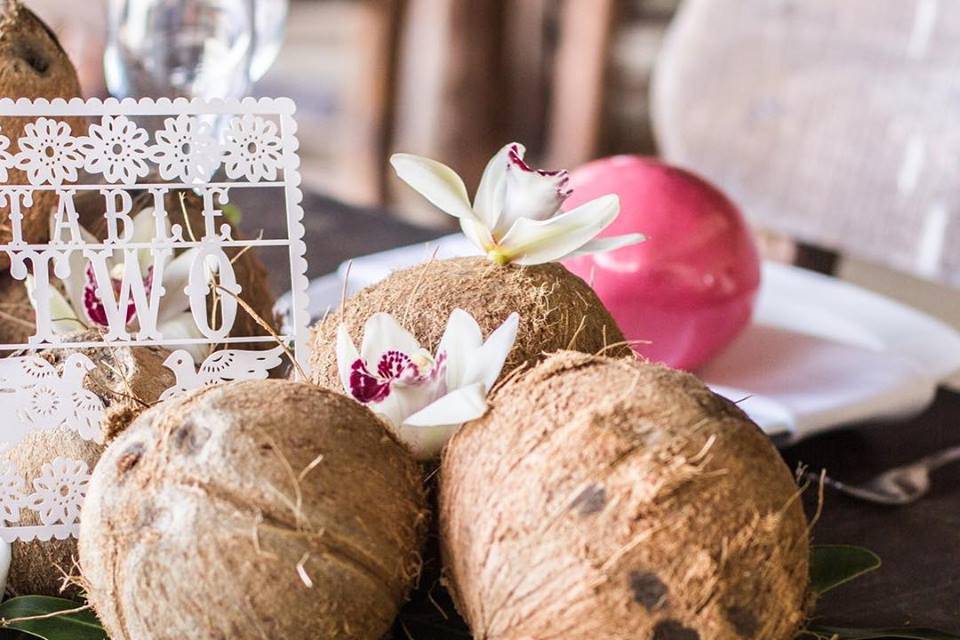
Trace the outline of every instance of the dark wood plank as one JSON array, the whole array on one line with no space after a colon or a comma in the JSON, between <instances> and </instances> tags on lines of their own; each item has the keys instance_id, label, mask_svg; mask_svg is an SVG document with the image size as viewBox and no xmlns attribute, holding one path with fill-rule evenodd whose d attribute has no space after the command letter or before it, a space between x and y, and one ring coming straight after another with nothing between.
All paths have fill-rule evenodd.
<instances>
[{"instance_id":1,"label":"dark wood plank","mask_svg":"<svg viewBox=\"0 0 960 640\"><path fill-rule=\"evenodd\" d=\"M443 231L408 224L384 212L349 205L337 200L312 192L306 192L303 199L305 238L307 247L308 277L313 278L335 271L342 262L351 258L404 245L427 241L443 235ZM270 197L251 190L240 190L230 196L243 213L240 228L247 236L255 236L262 230L265 237L280 237L285 235L286 220L282 212L269 209ZM282 254L262 252L260 257L266 264L275 293L282 293L288 285L286 257Z\"/></svg>"},{"instance_id":2,"label":"dark wood plank","mask_svg":"<svg viewBox=\"0 0 960 640\"><path fill-rule=\"evenodd\" d=\"M813 533L816 544L853 544L867 547L880 555L884 564L878 571L826 595L816 612L826 622L849 626L929 626L960 633L960 465L953 465L934 473L932 493L914 505L897 508L868 505L827 490L823 513ZM863 481L884 470L912 461L946 447L960 445L960 394L941 389L932 408L910 421L831 432L802 442L783 451L786 459L793 466L801 462L816 470L825 467L832 476L850 482ZM810 490L804 498L808 512L814 514L817 492Z\"/></svg>"}]
</instances>

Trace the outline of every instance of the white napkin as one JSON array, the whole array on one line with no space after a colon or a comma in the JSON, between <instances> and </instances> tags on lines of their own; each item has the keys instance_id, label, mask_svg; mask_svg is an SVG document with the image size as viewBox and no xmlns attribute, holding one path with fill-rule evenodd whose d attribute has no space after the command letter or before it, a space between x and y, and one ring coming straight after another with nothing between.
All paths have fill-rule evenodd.
<instances>
[{"instance_id":1,"label":"white napkin","mask_svg":"<svg viewBox=\"0 0 960 640\"><path fill-rule=\"evenodd\" d=\"M752 324L721 354L698 373L714 391L734 401L771 435L788 432L797 439L831 427L880 417L894 419L919 411L933 400L937 382L925 374L918 363L893 353L864 349L778 327Z\"/></svg>"}]
</instances>

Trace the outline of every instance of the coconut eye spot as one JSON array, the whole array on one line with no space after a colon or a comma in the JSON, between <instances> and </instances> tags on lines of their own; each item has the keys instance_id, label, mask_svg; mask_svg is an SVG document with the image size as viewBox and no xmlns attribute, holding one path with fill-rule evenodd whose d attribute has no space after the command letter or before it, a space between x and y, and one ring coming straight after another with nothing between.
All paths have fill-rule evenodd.
<instances>
[{"instance_id":1,"label":"coconut eye spot","mask_svg":"<svg viewBox=\"0 0 960 640\"><path fill-rule=\"evenodd\" d=\"M696 631L684 626L676 620L666 620L657 624L654 630L652 640L700 640L700 636Z\"/></svg>"},{"instance_id":2,"label":"coconut eye spot","mask_svg":"<svg viewBox=\"0 0 960 640\"><path fill-rule=\"evenodd\" d=\"M18 49L18 56L35 72L40 75L45 75L49 69L50 65L49 61L44 54L28 44L21 43Z\"/></svg>"},{"instance_id":3,"label":"coconut eye spot","mask_svg":"<svg viewBox=\"0 0 960 640\"><path fill-rule=\"evenodd\" d=\"M202 427L198 427L190 421L187 421L178 428L174 434L174 443L177 449L184 454L191 455L197 453L209 439L211 434L209 429Z\"/></svg>"},{"instance_id":4,"label":"coconut eye spot","mask_svg":"<svg viewBox=\"0 0 960 640\"><path fill-rule=\"evenodd\" d=\"M128 447L117 461L117 470L121 475L129 473L141 460L145 451L145 446L141 443L137 443Z\"/></svg>"},{"instance_id":5,"label":"coconut eye spot","mask_svg":"<svg viewBox=\"0 0 960 640\"><path fill-rule=\"evenodd\" d=\"M734 606L727 608L726 613L728 619L734 628L735 632L740 636L744 638L754 638L759 628L759 623L755 615L749 610L743 607Z\"/></svg>"},{"instance_id":6,"label":"coconut eye spot","mask_svg":"<svg viewBox=\"0 0 960 640\"><path fill-rule=\"evenodd\" d=\"M596 485L590 485L581 492L574 500L571 507L579 510L580 516L588 516L600 512L606 504L606 493L604 487Z\"/></svg>"},{"instance_id":7,"label":"coconut eye spot","mask_svg":"<svg viewBox=\"0 0 960 640\"><path fill-rule=\"evenodd\" d=\"M633 597L633 601L650 611L660 607L668 593L668 588L656 574L646 571L632 571L628 578L628 585Z\"/></svg>"}]
</instances>

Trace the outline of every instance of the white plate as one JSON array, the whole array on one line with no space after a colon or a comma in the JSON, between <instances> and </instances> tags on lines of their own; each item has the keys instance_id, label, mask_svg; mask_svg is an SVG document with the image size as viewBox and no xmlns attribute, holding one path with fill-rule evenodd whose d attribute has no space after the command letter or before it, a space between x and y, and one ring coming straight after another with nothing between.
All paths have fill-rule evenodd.
<instances>
[{"instance_id":1,"label":"white plate","mask_svg":"<svg viewBox=\"0 0 960 640\"><path fill-rule=\"evenodd\" d=\"M897 420L920 411L932 401L938 385L960 372L960 335L955 329L921 312L857 286L830 277L786 265L766 262L763 267L763 281L752 325L699 374L719 393L733 399L747 398L740 405L770 434L787 433L797 439L837 426L876 420Z\"/></svg>"},{"instance_id":2,"label":"white plate","mask_svg":"<svg viewBox=\"0 0 960 640\"><path fill-rule=\"evenodd\" d=\"M795 439L838 426L874 420L895 420L919 411L932 402L937 386L960 373L960 334L953 328L921 312L880 295L836 279L786 265L764 263L762 285L752 325L698 374L717 392L737 402L768 434ZM452 235L426 245L422 244L353 259L348 288L351 293L388 275L392 270L416 264L435 254L440 258L476 253L462 235ZM319 317L339 303L345 269L313 281L309 290L311 315Z\"/></svg>"}]
</instances>

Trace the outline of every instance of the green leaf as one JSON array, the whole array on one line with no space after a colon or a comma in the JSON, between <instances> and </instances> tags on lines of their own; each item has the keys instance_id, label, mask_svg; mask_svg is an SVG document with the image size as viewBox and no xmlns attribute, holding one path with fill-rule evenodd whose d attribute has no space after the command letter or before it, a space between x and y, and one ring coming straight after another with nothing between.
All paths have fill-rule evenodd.
<instances>
[{"instance_id":1,"label":"green leaf","mask_svg":"<svg viewBox=\"0 0 960 640\"><path fill-rule=\"evenodd\" d=\"M67 613L42 619L7 622L4 628L17 630L42 640L105 640L107 635L98 619L90 610L74 613ZM66 599L42 596L22 596L10 599L0 604L0 618L6 621L38 616L77 609L81 605Z\"/></svg>"},{"instance_id":2,"label":"green leaf","mask_svg":"<svg viewBox=\"0 0 960 640\"><path fill-rule=\"evenodd\" d=\"M843 584L875 570L881 566L881 560L877 555L865 548L845 545L817 545L812 548L810 566L811 589L819 596Z\"/></svg>"},{"instance_id":3,"label":"green leaf","mask_svg":"<svg viewBox=\"0 0 960 640\"><path fill-rule=\"evenodd\" d=\"M960 640L960 636L932 629L852 629L810 626L799 638L816 638L846 640L875 640L898 639L927 640Z\"/></svg>"},{"instance_id":4,"label":"green leaf","mask_svg":"<svg viewBox=\"0 0 960 640\"><path fill-rule=\"evenodd\" d=\"M242 218L242 212L235 204L227 204L220 207L224 218L233 225L238 225Z\"/></svg>"}]
</instances>

